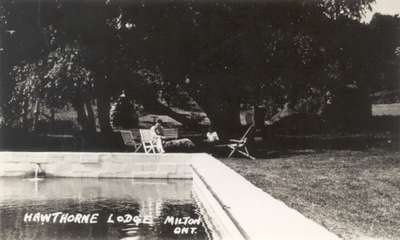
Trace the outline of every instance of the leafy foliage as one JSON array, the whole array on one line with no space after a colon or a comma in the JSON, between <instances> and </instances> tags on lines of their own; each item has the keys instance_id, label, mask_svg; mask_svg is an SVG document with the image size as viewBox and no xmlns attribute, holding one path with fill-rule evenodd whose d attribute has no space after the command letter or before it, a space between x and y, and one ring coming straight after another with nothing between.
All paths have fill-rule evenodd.
<instances>
[{"instance_id":1,"label":"leafy foliage","mask_svg":"<svg viewBox=\"0 0 400 240\"><path fill-rule=\"evenodd\" d=\"M357 19L359 20L367 10L372 10L371 8L371 4L375 2L375 0L362 0L358 1L350 0L319 0L319 4L323 9L325 14L332 19L336 19L342 16L345 16L353 19Z\"/></svg>"},{"instance_id":2,"label":"leafy foliage","mask_svg":"<svg viewBox=\"0 0 400 240\"><path fill-rule=\"evenodd\" d=\"M138 115L134 103L130 100L124 94L122 95L121 95L117 101L113 106L110 113L111 115L111 123L114 128L130 129L139 127L138 126Z\"/></svg>"},{"instance_id":3,"label":"leafy foliage","mask_svg":"<svg viewBox=\"0 0 400 240\"><path fill-rule=\"evenodd\" d=\"M83 102L90 99L93 94L94 82L90 72L82 66L79 60L79 49L71 47L59 48L51 52L46 60L40 60L34 63L22 63L13 68L13 75L16 82L14 92L10 101L10 104L15 106L15 110L14 114L17 118L23 115L27 116L30 112L34 111L35 105L43 102L49 109L55 109L64 107L69 104L79 102Z\"/></svg>"},{"instance_id":4,"label":"leafy foliage","mask_svg":"<svg viewBox=\"0 0 400 240\"><path fill-rule=\"evenodd\" d=\"M99 122L103 131L109 124L109 102L123 90L151 110L162 109L170 103L183 100L196 101L218 128L238 129L240 106L267 104L271 115L288 102L299 111L320 112L329 94L339 96L338 91L348 84L355 84L366 92L376 76L370 68L376 55L383 63L393 49L389 47L382 56L376 51L369 51L379 37L370 32L379 30L362 24L358 21L374 0L342 0L242 2L228 1L201 2L195 1L172 1L164 2L120 1L114 0L87 2L65 0L42 3L31 1L24 3L10 1L1 2L2 16L0 20L17 33L5 46L5 54L19 56L9 64L18 68L14 69L16 98L28 98L30 103L38 98L50 107L55 108L71 103L96 99ZM17 46L33 46L25 37L31 33L38 49L25 48L26 54L21 53ZM32 25L33 32L27 29L24 23ZM40 14L32 9L41 8ZM24 13L17 17L18 10ZM379 68L386 68L384 63Z\"/></svg>"},{"instance_id":5,"label":"leafy foliage","mask_svg":"<svg viewBox=\"0 0 400 240\"><path fill-rule=\"evenodd\" d=\"M94 79L91 72L84 68L82 60L79 52L79 48L68 46L64 48L58 48L50 53L48 59L48 63L51 67L50 69L44 77L46 83L44 87L46 94L44 95L50 104L57 107L69 102L89 100L93 97L94 85Z\"/></svg>"}]
</instances>

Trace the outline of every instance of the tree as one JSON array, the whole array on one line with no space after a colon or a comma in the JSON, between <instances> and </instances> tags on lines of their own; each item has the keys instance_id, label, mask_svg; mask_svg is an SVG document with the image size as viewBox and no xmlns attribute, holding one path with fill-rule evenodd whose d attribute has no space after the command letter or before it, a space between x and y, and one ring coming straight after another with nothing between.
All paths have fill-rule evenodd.
<instances>
[{"instance_id":1,"label":"tree","mask_svg":"<svg viewBox=\"0 0 400 240\"><path fill-rule=\"evenodd\" d=\"M16 117L16 109L14 109L8 104L12 96L13 89L15 88L15 82L12 75L13 68L22 61L35 61L48 54L44 50L46 47L46 37L41 30L41 17L38 10L38 2L22 1L17 2L15 1L8 0L0 2L0 108L6 125L13 125L13 121Z\"/></svg>"},{"instance_id":2,"label":"tree","mask_svg":"<svg viewBox=\"0 0 400 240\"><path fill-rule=\"evenodd\" d=\"M47 39L48 46L43 46L42 50L50 51L77 41L83 52L82 67L93 73L94 89L100 126L103 131L110 131L109 119L110 100L124 90L149 109L170 113L185 120L183 116L175 113L166 105L159 101L159 92L173 96L177 89L184 89L202 108L221 131L232 132L238 129L240 107L243 103L256 105L265 101L273 102L277 107L290 101L295 107L302 99L309 99L311 93L320 98L340 80L349 66L355 66L347 63L353 58L343 57L340 44L346 41L336 44L336 36L330 33L330 27L337 26L337 33L342 28L347 30L347 23L357 21L374 0L322 0L312 3L302 1L282 2L232 2L228 1L208 2L176 1L144 3L138 2L112 1L88 2L64 1L42 3L40 22L36 28L38 39ZM151 71L154 76L160 76L160 84L155 86L142 72ZM8 12L23 6L10 2L4 5ZM29 5L38 7L39 1ZM20 25L17 31L24 28Z\"/></svg>"},{"instance_id":3,"label":"tree","mask_svg":"<svg viewBox=\"0 0 400 240\"><path fill-rule=\"evenodd\" d=\"M399 32L400 26L400 19L399 15L392 16L386 15L382 15L377 13L373 17L370 23L370 27L373 43L373 47L369 50L369 54L373 56L372 63L374 67L374 73L371 73L374 78L370 85L374 91L379 91L391 89L396 89L400 88L399 82L400 72L399 73L400 65L399 57L400 43L400 36Z\"/></svg>"},{"instance_id":4,"label":"tree","mask_svg":"<svg viewBox=\"0 0 400 240\"><path fill-rule=\"evenodd\" d=\"M21 111L18 115L22 116L22 121L26 128L29 111L34 113L33 127L34 129L40 114L40 106L42 103L51 110L53 119L55 109L61 108L71 104L77 112L79 125L84 129L95 130L95 122L91 101L93 94L94 83L90 72L81 66L79 59L79 50L75 47L67 46L64 48L59 48L51 52L47 59L32 63L23 63L13 68L13 75L16 81L16 86L10 104L16 105L15 109Z\"/></svg>"},{"instance_id":5,"label":"tree","mask_svg":"<svg viewBox=\"0 0 400 240\"><path fill-rule=\"evenodd\" d=\"M76 46L67 46L63 48L58 48L49 54L48 61L52 66L44 78L46 82L45 89L46 94L44 94L47 104L50 109L64 107L65 105L70 103L77 112L79 123L83 129L88 130L95 131L96 129L93 109L92 108L92 101L94 98L94 82L93 73L83 67L82 61L82 57L80 54L80 48Z\"/></svg>"},{"instance_id":6,"label":"tree","mask_svg":"<svg viewBox=\"0 0 400 240\"><path fill-rule=\"evenodd\" d=\"M135 105L130 99L126 97L125 93L122 93L121 95L111 109L111 120L113 128L117 128L128 129L137 128L138 126L139 120L138 122L138 117Z\"/></svg>"}]
</instances>

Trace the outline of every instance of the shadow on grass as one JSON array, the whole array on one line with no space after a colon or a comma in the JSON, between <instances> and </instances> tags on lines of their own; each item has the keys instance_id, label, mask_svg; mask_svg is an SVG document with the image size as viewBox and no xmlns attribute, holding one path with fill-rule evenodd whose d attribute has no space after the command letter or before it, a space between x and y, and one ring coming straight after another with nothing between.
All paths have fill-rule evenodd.
<instances>
[{"instance_id":1,"label":"shadow on grass","mask_svg":"<svg viewBox=\"0 0 400 240\"><path fill-rule=\"evenodd\" d=\"M352 150L361 151L373 148L379 148L389 150L400 150L399 134L387 132L387 133L344 134L316 135L277 135L264 140L258 139L256 140L250 139L247 145L251 154L258 158L274 158L283 157L300 154L311 154L321 152L328 150ZM0 150L21 151L85 151L112 152L129 151L124 145L120 134L116 132L106 133L89 133L80 131L61 134L47 134L31 132L18 129L0 129ZM202 137L190 139L195 143L196 147L187 149L173 149L173 152L205 152L210 153L218 157L225 157L229 155L230 148L226 147L215 147L205 145ZM240 156L238 153L233 156Z\"/></svg>"},{"instance_id":2,"label":"shadow on grass","mask_svg":"<svg viewBox=\"0 0 400 240\"><path fill-rule=\"evenodd\" d=\"M330 150L340 150L363 151L376 148L391 151L399 151L400 149L399 135L391 133L370 133L366 134L352 134L308 135L304 136L296 135L280 135L272 137L266 140L249 142L248 144L248 148L253 157L271 159L288 157L296 155L306 155L320 153ZM226 158L229 154L229 148L221 148L219 149L212 149L211 153L218 158ZM239 154L234 154L233 157L244 157Z\"/></svg>"}]
</instances>

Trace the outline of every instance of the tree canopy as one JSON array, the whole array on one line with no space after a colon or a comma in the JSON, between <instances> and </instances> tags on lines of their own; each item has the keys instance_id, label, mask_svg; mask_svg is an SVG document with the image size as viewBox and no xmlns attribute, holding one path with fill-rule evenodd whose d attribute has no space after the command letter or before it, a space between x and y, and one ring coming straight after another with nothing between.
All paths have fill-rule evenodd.
<instances>
[{"instance_id":1,"label":"tree canopy","mask_svg":"<svg viewBox=\"0 0 400 240\"><path fill-rule=\"evenodd\" d=\"M96 102L98 118L102 131L111 130L109 115L111 100L116 98L123 90L131 97L151 111L166 113L189 125L194 123L181 114L173 111L168 104L183 91L205 111L215 126L228 132L238 128L240 107L244 104L257 105L268 105L273 112L287 103L296 108L311 112L318 112L327 93L332 92L347 84L354 84L368 92L376 79L376 74L394 61L393 52L400 45L395 41L388 45L380 34L395 35L382 17L376 16L370 25L362 24L359 20L375 0L341 0L241 2L231 1L120 1L116 0L96 1L17 1L7 0L0 4L1 16L2 112L10 107L10 99L18 95L11 93L28 87L28 79L35 79L36 93L47 104L71 103L81 116L81 125L93 127L88 112L83 110L91 105L90 101ZM371 70L370 65L380 66L378 71ZM378 39L379 47L371 51ZM397 16L393 26L399 26ZM377 49L385 48L384 52Z\"/></svg>"}]
</instances>

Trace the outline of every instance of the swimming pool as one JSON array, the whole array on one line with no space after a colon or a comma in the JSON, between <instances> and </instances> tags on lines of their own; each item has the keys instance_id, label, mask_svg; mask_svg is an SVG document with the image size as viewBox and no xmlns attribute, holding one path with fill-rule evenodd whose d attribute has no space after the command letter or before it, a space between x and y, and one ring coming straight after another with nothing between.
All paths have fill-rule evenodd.
<instances>
[{"instance_id":1,"label":"swimming pool","mask_svg":"<svg viewBox=\"0 0 400 240\"><path fill-rule=\"evenodd\" d=\"M212 239L211 234L204 221L193 195L191 180L167 180L121 179L61 178L45 179L38 181L30 181L30 179L8 178L0 179L0 239L197 239L201 240Z\"/></svg>"},{"instance_id":2,"label":"swimming pool","mask_svg":"<svg viewBox=\"0 0 400 240\"><path fill-rule=\"evenodd\" d=\"M33 234L28 239L44 239L55 231L61 231L59 239L80 239L73 234L83 232L87 239L193 239L262 240L267 239L282 240L293 239L316 240L323 239L339 240L337 236L252 184L220 161L207 154L200 153L192 154L171 154L64 152L0 152L0 190L2 202L2 212L0 216L1 238L11 235L22 240L25 233ZM58 215L54 224L42 223L33 220L38 211L61 211L65 212L50 212ZM40 169L47 179L40 181L29 181ZM62 223L57 223L66 211L76 215L64 216ZM92 227L88 222L97 212ZM154 187L157 181L164 182L158 187ZM26 216L27 210L32 211L31 215ZM54 221L55 216L51 215L42 218L50 217ZM155 214L145 214L147 210ZM143 215L150 216L145 220ZM73 209L83 209L79 212ZM42 217L38 214L35 219ZM111 215L111 222L107 222Z\"/></svg>"}]
</instances>

